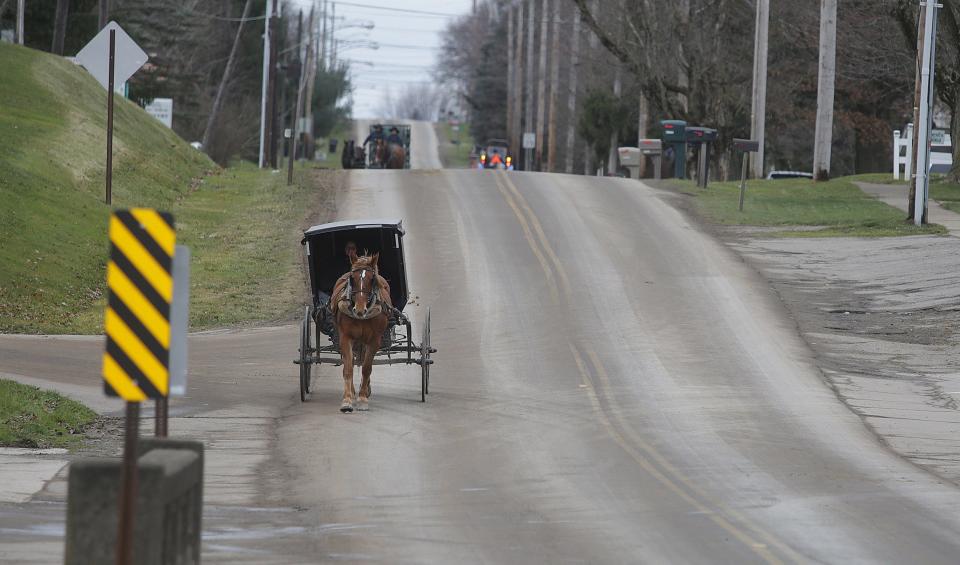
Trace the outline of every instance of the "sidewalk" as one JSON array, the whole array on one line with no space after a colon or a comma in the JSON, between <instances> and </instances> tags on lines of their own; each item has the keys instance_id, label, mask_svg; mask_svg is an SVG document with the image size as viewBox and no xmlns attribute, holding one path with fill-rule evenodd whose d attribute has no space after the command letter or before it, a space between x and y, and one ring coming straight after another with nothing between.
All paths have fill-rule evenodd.
<instances>
[{"instance_id":1,"label":"sidewalk","mask_svg":"<svg viewBox=\"0 0 960 565\"><path fill-rule=\"evenodd\" d=\"M892 185L855 182L858 187L866 193L891 206L907 212L907 195L908 187L904 185ZM928 222L943 225L948 231L950 236L960 237L960 214L941 207L939 203L931 199L928 203Z\"/></svg>"}]
</instances>

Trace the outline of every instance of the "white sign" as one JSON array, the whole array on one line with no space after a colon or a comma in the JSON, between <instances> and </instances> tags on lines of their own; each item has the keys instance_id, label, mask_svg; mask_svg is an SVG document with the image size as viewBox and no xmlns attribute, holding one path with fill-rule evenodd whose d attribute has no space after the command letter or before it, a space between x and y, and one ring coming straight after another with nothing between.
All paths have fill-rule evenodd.
<instances>
[{"instance_id":1,"label":"white sign","mask_svg":"<svg viewBox=\"0 0 960 565\"><path fill-rule=\"evenodd\" d=\"M944 145L946 136L946 131L941 129L931 129L931 145Z\"/></svg>"},{"instance_id":2,"label":"white sign","mask_svg":"<svg viewBox=\"0 0 960 565\"><path fill-rule=\"evenodd\" d=\"M532 132L527 132L523 134L522 145L523 149L536 149L536 134Z\"/></svg>"},{"instance_id":3,"label":"white sign","mask_svg":"<svg viewBox=\"0 0 960 565\"><path fill-rule=\"evenodd\" d=\"M144 110L149 114L160 121L169 128L173 128L172 127L173 99L167 98L155 98L152 102L144 107Z\"/></svg>"},{"instance_id":4,"label":"white sign","mask_svg":"<svg viewBox=\"0 0 960 565\"><path fill-rule=\"evenodd\" d=\"M139 70L149 59L147 55L116 22L110 22L77 54L76 61L86 68L104 88L108 88L109 82L109 51L110 31L115 29L115 49L114 82L115 86L123 83Z\"/></svg>"}]
</instances>

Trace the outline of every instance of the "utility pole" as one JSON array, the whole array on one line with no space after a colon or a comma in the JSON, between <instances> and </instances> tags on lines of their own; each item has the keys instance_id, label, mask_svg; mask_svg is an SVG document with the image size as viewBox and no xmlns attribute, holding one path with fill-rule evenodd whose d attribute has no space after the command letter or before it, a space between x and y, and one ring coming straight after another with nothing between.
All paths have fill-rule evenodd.
<instances>
[{"instance_id":1,"label":"utility pole","mask_svg":"<svg viewBox=\"0 0 960 565\"><path fill-rule=\"evenodd\" d=\"M610 146L608 155L607 170L607 174L616 174L618 162L618 148L619 138L618 133L615 129L611 134L610 141ZM614 80L613 91L615 99L620 100L622 91L622 65L617 61Z\"/></svg>"},{"instance_id":2,"label":"utility pole","mask_svg":"<svg viewBox=\"0 0 960 565\"><path fill-rule=\"evenodd\" d=\"M516 14L513 5L507 5L508 26L507 35L507 101L506 120L507 140L512 140L515 107L513 93L515 86L515 73L516 67L514 58L516 50L514 32ZM516 145L510 145L515 149Z\"/></svg>"},{"instance_id":3,"label":"utility pole","mask_svg":"<svg viewBox=\"0 0 960 565\"><path fill-rule=\"evenodd\" d=\"M331 2L330 34L330 68L334 69L336 65L336 58L337 54L335 33L336 21L336 2Z\"/></svg>"},{"instance_id":4,"label":"utility pole","mask_svg":"<svg viewBox=\"0 0 960 565\"><path fill-rule=\"evenodd\" d=\"M323 0L323 5L321 15L321 32L320 41L318 42L319 48L319 61L325 70L328 68L327 63L327 26L328 4L328 0Z\"/></svg>"},{"instance_id":5,"label":"utility pole","mask_svg":"<svg viewBox=\"0 0 960 565\"><path fill-rule=\"evenodd\" d=\"M266 160L266 146L265 148L268 114L268 97L270 76L272 74L270 66L270 50L271 44L270 39L271 29L270 22L272 18L274 0L267 0L265 12L263 55L262 87L261 98L261 122L259 146L259 155L258 164L259 168L264 168Z\"/></svg>"},{"instance_id":6,"label":"utility pole","mask_svg":"<svg viewBox=\"0 0 960 565\"><path fill-rule=\"evenodd\" d=\"M921 95L919 107L919 121L914 130L919 145L916 160L916 191L914 211L914 222L917 226L927 223L927 202L929 183L930 138L934 100L934 82L936 47L936 35L938 14L937 9L939 5L934 0L928 0L922 8L926 13L923 29L924 40L921 71Z\"/></svg>"},{"instance_id":7,"label":"utility pole","mask_svg":"<svg viewBox=\"0 0 960 565\"><path fill-rule=\"evenodd\" d=\"M290 154L288 157L288 170L287 185L292 184L293 178L293 166L295 158L298 138L301 132L299 127L300 119L303 114L305 93L308 79L310 75L310 70L311 66L315 66L315 62L313 58L314 47L313 42L314 12L314 8L311 6L308 29L309 29L309 39L305 57L301 64L299 85L295 112L292 118L292 136L290 144Z\"/></svg>"},{"instance_id":8,"label":"utility pole","mask_svg":"<svg viewBox=\"0 0 960 565\"><path fill-rule=\"evenodd\" d=\"M312 56L311 64L308 70L307 79L307 89L304 108L304 115L305 121L308 126L305 132L304 158L313 159L316 147L314 136L313 103L318 63L319 45L319 25L314 15L315 6L312 6L310 19L311 23L311 28L310 53L308 53L308 60Z\"/></svg>"},{"instance_id":9,"label":"utility pole","mask_svg":"<svg viewBox=\"0 0 960 565\"><path fill-rule=\"evenodd\" d=\"M769 29L769 0L757 0L753 87L753 97L751 115L751 138L759 142L759 148L757 152L751 154L753 174L758 179L765 177L764 153L765 137L765 114L767 83L767 72Z\"/></svg>"},{"instance_id":10,"label":"utility pole","mask_svg":"<svg viewBox=\"0 0 960 565\"><path fill-rule=\"evenodd\" d=\"M270 21L271 25L270 71L269 90L268 95L270 104L268 109L270 113L268 134L268 156L271 168L275 170L278 168L278 149L280 134L280 122L278 114L278 87L277 83L278 65L278 58L280 50L279 13L281 2L275 0L273 4L273 16Z\"/></svg>"},{"instance_id":11,"label":"utility pole","mask_svg":"<svg viewBox=\"0 0 960 565\"><path fill-rule=\"evenodd\" d=\"M98 5L98 30L103 29L109 22L110 0L99 0Z\"/></svg>"},{"instance_id":12,"label":"utility pole","mask_svg":"<svg viewBox=\"0 0 960 565\"><path fill-rule=\"evenodd\" d=\"M535 34L535 0L529 0L529 10L527 24L527 53L526 76L526 103L524 125L524 133L533 131L534 123L533 117L534 91L534 56ZM533 163L533 159L527 159L528 151L524 151L524 165L523 170L530 171L534 169ZM541 141L538 138L537 143Z\"/></svg>"},{"instance_id":13,"label":"utility pole","mask_svg":"<svg viewBox=\"0 0 960 565\"><path fill-rule=\"evenodd\" d=\"M535 160L538 170L543 170L543 152L546 124L546 88L548 27L548 18L549 8L548 0L541 0L539 48L538 84L537 107L537 142L535 150Z\"/></svg>"},{"instance_id":14,"label":"utility pole","mask_svg":"<svg viewBox=\"0 0 960 565\"><path fill-rule=\"evenodd\" d=\"M577 118L578 72L581 37L581 15L579 9L573 8L572 41L568 85L568 99L567 103L568 115L565 160L565 171L568 175L574 172L574 159Z\"/></svg>"},{"instance_id":15,"label":"utility pole","mask_svg":"<svg viewBox=\"0 0 960 565\"><path fill-rule=\"evenodd\" d=\"M513 101L513 120L510 124L510 145L513 150L515 168L519 168L519 159L522 134L523 105L524 101L523 92L523 66L524 36L523 32L524 16L524 2L521 0L516 3L516 35L514 40L515 46L514 80L513 89L509 94Z\"/></svg>"},{"instance_id":16,"label":"utility pole","mask_svg":"<svg viewBox=\"0 0 960 565\"><path fill-rule=\"evenodd\" d=\"M922 74L924 47L926 15L926 10L920 9L919 16L917 38L917 44L914 105L913 112L913 134L911 151L912 158L911 163L917 163L919 145L917 131L920 119L920 109L922 97ZM917 180L914 169L906 173L910 175L910 183L908 195L908 220L912 219L916 201Z\"/></svg>"},{"instance_id":17,"label":"utility pole","mask_svg":"<svg viewBox=\"0 0 960 565\"><path fill-rule=\"evenodd\" d=\"M836 68L837 0L821 0L819 75L814 157L813 162L813 171L815 179L819 181L829 180L831 165L832 133Z\"/></svg>"},{"instance_id":18,"label":"utility pole","mask_svg":"<svg viewBox=\"0 0 960 565\"><path fill-rule=\"evenodd\" d=\"M24 45L24 38L25 0L18 0L17 7L16 34L16 43L20 45Z\"/></svg>"},{"instance_id":19,"label":"utility pole","mask_svg":"<svg viewBox=\"0 0 960 565\"><path fill-rule=\"evenodd\" d=\"M559 73L560 31L559 27L560 21L560 2L553 0L552 39L552 56L550 74L550 92L548 126L548 141L547 170L552 173L556 171L556 161L558 140L557 135L557 117L559 101Z\"/></svg>"}]
</instances>

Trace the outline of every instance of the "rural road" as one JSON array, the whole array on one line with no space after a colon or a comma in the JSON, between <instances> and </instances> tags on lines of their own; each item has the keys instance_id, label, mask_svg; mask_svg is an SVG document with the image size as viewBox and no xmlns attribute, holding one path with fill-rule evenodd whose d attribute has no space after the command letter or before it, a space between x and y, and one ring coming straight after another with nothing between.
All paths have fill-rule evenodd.
<instances>
[{"instance_id":1,"label":"rural road","mask_svg":"<svg viewBox=\"0 0 960 565\"><path fill-rule=\"evenodd\" d=\"M310 402L299 403L294 357L297 347L295 326L192 335L190 396L175 403L171 433L201 437L208 445L206 562L294 563L324 561L411 563L750 563L815 562L956 563L960 548L960 490L920 470L886 449L826 386L795 326L765 282L726 248L698 230L668 203L669 195L629 180L523 173L435 170L436 153L418 157L415 171L355 171L337 200L338 218L399 216L405 221L408 274L413 300L408 310L416 328L429 305L436 353L428 402L420 404L417 367L375 368L370 413L339 414L340 382L337 369L323 367ZM0 335L0 373L28 376L80 395L98 392L99 338L27 338ZM32 502L0 505L0 559L56 554L61 501L50 487ZM428 125L414 125L414 136L433 136Z\"/></svg>"}]
</instances>

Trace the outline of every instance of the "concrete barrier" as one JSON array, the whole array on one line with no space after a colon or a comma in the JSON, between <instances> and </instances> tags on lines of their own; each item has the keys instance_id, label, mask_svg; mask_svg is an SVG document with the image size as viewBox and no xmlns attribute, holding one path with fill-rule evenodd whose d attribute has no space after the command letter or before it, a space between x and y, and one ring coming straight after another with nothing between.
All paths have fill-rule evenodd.
<instances>
[{"instance_id":1,"label":"concrete barrier","mask_svg":"<svg viewBox=\"0 0 960 565\"><path fill-rule=\"evenodd\" d=\"M203 465L203 447L201 443L166 439L141 438L138 459L139 480L134 530L134 562L139 565L200 563ZM113 563L115 559L118 509L118 498L120 490L121 462L117 459L82 460L72 463L69 469L65 564Z\"/></svg>"}]
</instances>

